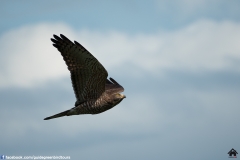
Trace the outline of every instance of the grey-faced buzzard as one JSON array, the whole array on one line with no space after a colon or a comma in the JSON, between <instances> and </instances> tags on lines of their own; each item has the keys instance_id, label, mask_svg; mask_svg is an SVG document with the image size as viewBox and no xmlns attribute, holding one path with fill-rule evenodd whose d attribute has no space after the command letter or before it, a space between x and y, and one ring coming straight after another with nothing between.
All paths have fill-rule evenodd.
<instances>
[{"instance_id":1,"label":"grey-faced buzzard","mask_svg":"<svg viewBox=\"0 0 240 160\"><path fill-rule=\"evenodd\" d=\"M60 37L53 35L54 39L50 39L54 43L53 46L56 47L63 57L69 70L71 74L72 85L75 93L76 99L75 107L65 111L49 117L47 117L43 120L47 120L64 116L67 116L83 114L97 114L105 111L115 106L121 102L126 96L120 93L124 91L124 88L113 79L114 78L107 79L108 73L99 61L78 42L74 41L74 43L64 36L65 35L60 34Z\"/></svg>"}]
</instances>

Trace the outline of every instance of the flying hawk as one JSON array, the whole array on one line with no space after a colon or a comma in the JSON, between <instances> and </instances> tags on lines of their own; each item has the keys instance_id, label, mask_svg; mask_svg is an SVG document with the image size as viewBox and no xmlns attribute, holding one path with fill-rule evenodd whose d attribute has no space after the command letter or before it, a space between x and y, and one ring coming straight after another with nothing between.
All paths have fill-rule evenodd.
<instances>
[{"instance_id":1,"label":"flying hawk","mask_svg":"<svg viewBox=\"0 0 240 160\"><path fill-rule=\"evenodd\" d=\"M43 120L47 120L64 116L67 116L83 114L97 114L105 111L115 106L121 102L126 96L120 93L124 91L124 88L113 79L114 78L107 79L108 73L99 61L88 51L80 44L74 40L74 43L64 36L65 35L60 34L60 37L53 35L54 39L50 39L54 43L53 46L56 47L63 57L69 70L71 74L71 78L72 84L76 98L75 107L65 111L46 118Z\"/></svg>"}]
</instances>

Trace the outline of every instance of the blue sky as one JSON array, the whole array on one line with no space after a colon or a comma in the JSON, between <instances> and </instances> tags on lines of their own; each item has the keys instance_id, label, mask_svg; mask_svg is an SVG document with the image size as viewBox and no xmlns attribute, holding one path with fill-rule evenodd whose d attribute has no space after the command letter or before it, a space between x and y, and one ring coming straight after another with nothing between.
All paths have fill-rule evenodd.
<instances>
[{"instance_id":1,"label":"blue sky","mask_svg":"<svg viewBox=\"0 0 240 160\"><path fill-rule=\"evenodd\" d=\"M36 155L49 156L54 155L71 156L71 159L136 159L140 160L151 159L210 159L228 159L228 151L233 148L240 152L240 127L239 123L240 85L240 2L236 0L227 1L219 0L207 0L132 1L96 1L2 1L0 8L0 102L1 111L0 116L1 139L0 148L0 154L21 156ZM76 40L84 46L104 65L110 76L117 80L125 89L126 98L119 105L108 111L98 115L86 115L65 117L48 121L42 119L46 117L73 107L75 102L75 98L72 88L68 70L60 54L52 45L50 39L52 35L61 33L72 40Z\"/></svg>"}]
</instances>

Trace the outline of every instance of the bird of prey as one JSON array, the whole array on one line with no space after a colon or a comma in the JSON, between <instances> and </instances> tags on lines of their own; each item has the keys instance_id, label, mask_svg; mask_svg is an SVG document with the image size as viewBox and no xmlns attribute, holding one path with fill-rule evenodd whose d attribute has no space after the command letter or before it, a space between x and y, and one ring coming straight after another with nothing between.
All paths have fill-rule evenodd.
<instances>
[{"instance_id":1,"label":"bird of prey","mask_svg":"<svg viewBox=\"0 0 240 160\"><path fill-rule=\"evenodd\" d=\"M64 116L67 116L83 114L96 114L101 113L115 106L121 102L126 97L124 94L120 94L124 91L124 88L112 78L107 79L108 73L99 61L88 51L80 44L74 40L74 43L64 36L65 35L60 34L60 37L53 35L54 39L52 37L53 46L56 47L63 57L64 61L65 61L69 71L70 71L72 84L76 99L75 107L65 111L46 118L43 120L47 120Z\"/></svg>"}]
</instances>

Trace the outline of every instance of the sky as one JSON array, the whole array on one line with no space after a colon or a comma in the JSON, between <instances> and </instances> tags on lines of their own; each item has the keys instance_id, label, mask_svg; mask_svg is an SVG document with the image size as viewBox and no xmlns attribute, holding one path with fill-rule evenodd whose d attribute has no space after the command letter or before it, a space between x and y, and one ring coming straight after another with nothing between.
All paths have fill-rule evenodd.
<instances>
[{"instance_id":1,"label":"sky","mask_svg":"<svg viewBox=\"0 0 240 160\"><path fill-rule=\"evenodd\" d=\"M228 151L233 148L240 153L240 106L240 0L227 1L221 0L185 0L113 1L105 0L75 1L54 0L32 1L28 0L16 1L1 1L0 10L0 115L0 155L17 156L69 156L73 159L80 159L93 160L97 159L112 160L120 160L124 159L139 160L152 159L150 160L216 159L223 160L228 159ZM97 58L107 70L109 77L112 77L125 88L126 99L112 109L97 115L82 115L66 117L45 121L44 118L74 107L76 101L72 87L69 72L60 54L52 45L50 39L54 35L63 34L71 40L75 40L79 42Z\"/></svg>"}]
</instances>

